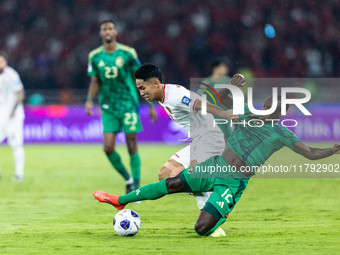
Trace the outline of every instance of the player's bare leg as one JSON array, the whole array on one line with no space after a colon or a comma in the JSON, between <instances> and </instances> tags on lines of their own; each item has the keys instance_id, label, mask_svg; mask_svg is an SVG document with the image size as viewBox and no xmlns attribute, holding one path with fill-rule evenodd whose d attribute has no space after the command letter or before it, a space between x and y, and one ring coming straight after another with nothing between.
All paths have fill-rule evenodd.
<instances>
[{"instance_id":1,"label":"player's bare leg","mask_svg":"<svg viewBox=\"0 0 340 255\"><path fill-rule=\"evenodd\" d=\"M184 166L180 163L173 159L169 159L163 166L159 171L158 175L160 180L178 175L180 172L184 170Z\"/></svg>"},{"instance_id":2,"label":"player's bare leg","mask_svg":"<svg viewBox=\"0 0 340 255\"><path fill-rule=\"evenodd\" d=\"M214 237L227 236L224 232L220 227L220 225L226 220L219 213L218 215L218 211L215 208L216 212L214 213L215 217L210 213L204 210L202 210L195 224L195 229L196 233L202 236L209 236ZM212 206L210 208L214 209Z\"/></svg>"},{"instance_id":3,"label":"player's bare leg","mask_svg":"<svg viewBox=\"0 0 340 255\"><path fill-rule=\"evenodd\" d=\"M129 154L132 155L137 153L137 135L135 134L127 134L126 137L126 142Z\"/></svg>"},{"instance_id":4,"label":"player's bare leg","mask_svg":"<svg viewBox=\"0 0 340 255\"><path fill-rule=\"evenodd\" d=\"M126 193L129 193L132 189L133 191L133 180L128 173L124 165L123 164L119 155L115 150L115 141L116 135L115 133L107 132L108 133L104 133L103 148L103 149L109 160L111 164L125 180L126 188Z\"/></svg>"},{"instance_id":5,"label":"player's bare leg","mask_svg":"<svg viewBox=\"0 0 340 255\"><path fill-rule=\"evenodd\" d=\"M107 156L108 155L112 155L110 154L114 153L115 146L115 142L116 134L114 133L104 133L103 136L103 149Z\"/></svg>"},{"instance_id":6,"label":"player's bare leg","mask_svg":"<svg viewBox=\"0 0 340 255\"><path fill-rule=\"evenodd\" d=\"M177 175L185 169L185 168L182 164L171 158L171 159L168 160L159 171L158 175L160 180L167 178L176 176ZM192 166L197 164L199 163L195 160L193 160L192 162L191 160L190 166Z\"/></svg>"}]
</instances>

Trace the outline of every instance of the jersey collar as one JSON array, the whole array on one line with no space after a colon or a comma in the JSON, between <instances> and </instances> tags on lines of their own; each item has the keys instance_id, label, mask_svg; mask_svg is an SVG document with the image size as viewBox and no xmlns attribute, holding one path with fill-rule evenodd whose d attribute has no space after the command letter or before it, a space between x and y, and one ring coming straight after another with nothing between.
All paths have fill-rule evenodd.
<instances>
[{"instance_id":1,"label":"jersey collar","mask_svg":"<svg viewBox=\"0 0 340 255\"><path fill-rule=\"evenodd\" d=\"M164 103L165 99L165 90L166 84L163 84L163 98L161 102L162 103Z\"/></svg>"}]
</instances>

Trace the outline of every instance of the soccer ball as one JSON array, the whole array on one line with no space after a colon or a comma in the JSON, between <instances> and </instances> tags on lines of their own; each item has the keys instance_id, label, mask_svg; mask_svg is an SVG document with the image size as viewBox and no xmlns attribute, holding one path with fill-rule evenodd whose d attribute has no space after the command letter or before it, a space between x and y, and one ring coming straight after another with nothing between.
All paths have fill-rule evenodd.
<instances>
[{"instance_id":1,"label":"soccer ball","mask_svg":"<svg viewBox=\"0 0 340 255\"><path fill-rule=\"evenodd\" d=\"M113 227L116 233L120 236L133 236L138 233L139 230L141 226L141 222L140 218L136 212L130 209L124 209L116 214L113 220Z\"/></svg>"}]
</instances>

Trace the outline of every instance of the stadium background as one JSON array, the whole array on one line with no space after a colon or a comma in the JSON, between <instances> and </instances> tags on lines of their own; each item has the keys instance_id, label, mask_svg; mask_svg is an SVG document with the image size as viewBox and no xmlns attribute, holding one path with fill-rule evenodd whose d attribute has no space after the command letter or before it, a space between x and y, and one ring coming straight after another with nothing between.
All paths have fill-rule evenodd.
<instances>
[{"instance_id":1,"label":"stadium background","mask_svg":"<svg viewBox=\"0 0 340 255\"><path fill-rule=\"evenodd\" d=\"M153 1L106 1L102 0L50 1L41 0L25 1L4 0L0 2L1 19L0 23L1 35L0 48L10 54L9 62L20 74L26 90L26 123L25 138L26 142L98 142L101 138L100 133L93 131L100 125L99 114L90 120L85 115L81 107L85 101L89 80L86 74L88 52L102 44L98 35L98 23L105 19L115 19L119 33L118 41L136 48L142 63L151 62L161 67L164 73L166 82L179 84L189 87L191 77L204 77L209 76L211 60L217 57L226 57L229 61L230 75L241 71L249 81L256 77L278 78L330 78L339 76L340 42L339 36L340 24L340 3L334 0L320 1L241 1L229 0L201 1L197 0L179 1L160 0L156 6ZM305 82L301 84L312 92L312 103L337 103L340 96L340 89L335 80L331 82ZM303 130L308 129L311 134L301 139L320 141L330 141L340 137L340 119L334 122L319 126L318 131L311 130L312 123L307 123L300 133L304 134ZM163 137L170 132L176 134L175 140L182 135L176 126L172 125L162 110L158 109L160 123L155 127L165 126ZM140 136L140 140L149 142L162 141L152 137L155 130L146 119L142 119L146 130L150 130L149 136L146 131ZM272 24L277 34L274 38L267 37L263 31L266 24ZM267 86L260 83L253 85L258 93L255 102L263 102L262 91ZM31 109L29 105L38 103L60 105L43 109ZM88 122L81 126L82 118L74 126L66 118L73 119L82 115ZM317 105L318 113L329 112L329 108ZM77 113L74 107L70 110L66 105L79 105ZM337 112L338 106L333 104L331 112ZM143 117L147 115L143 106L140 113ZM337 117L332 114L321 120ZM124 137L120 136L118 142L124 142ZM60 134L53 138L51 133ZM56 120L51 123L48 119Z\"/></svg>"}]
</instances>

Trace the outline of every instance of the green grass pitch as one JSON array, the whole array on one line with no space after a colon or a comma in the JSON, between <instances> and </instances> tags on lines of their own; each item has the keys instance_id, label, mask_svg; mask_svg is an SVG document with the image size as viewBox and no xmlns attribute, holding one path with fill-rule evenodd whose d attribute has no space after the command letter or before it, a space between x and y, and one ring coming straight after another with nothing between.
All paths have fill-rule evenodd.
<instances>
[{"instance_id":1,"label":"green grass pitch","mask_svg":"<svg viewBox=\"0 0 340 255\"><path fill-rule=\"evenodd\" d=\"M194 197L184 194L169 195L157 201L145 201L140 204L131 204L126 207L139 212L142 223L140 232L135 237L118 237L112 227L112 219L117 211L107 204L101 204L95 201L92 194L96 189L118 194L124 193L124 185L122 179L112 170L99 145L45 146L26 146L26 177L24 183L13 183L11 179L14 173L11 148L4 146L0 146L0 163L2 175L0 182L0 254L228 254L337 254L340 249L340 178L255 178L250 180L248 188L223 227L227 234L226 238L215 238L199 237L194 231L194 224L199 212ZM142 185L157 182L157 171L169 157L181 147L160 145L140 145L139 149L142 160ZM268 163L273 164L299 164L309 162L286 148L272 156ZM335 164L340 162L340 154L317 162ZM120 146L118 149L128 167L129 161L125 146Z\"/></svg>"}]
</instances>

